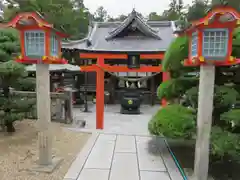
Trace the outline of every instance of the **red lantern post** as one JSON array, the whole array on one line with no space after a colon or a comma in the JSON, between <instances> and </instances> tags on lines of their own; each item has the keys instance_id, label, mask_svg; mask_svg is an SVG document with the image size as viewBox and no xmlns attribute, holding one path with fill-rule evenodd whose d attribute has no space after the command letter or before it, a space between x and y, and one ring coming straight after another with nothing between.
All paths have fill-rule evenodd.
<instances>
[{"instance_id":1,"label":"red lantern post","mask_svg":"<svg viewBox=\"0 0 240 180\"><path fill-rule=\"evenodd\" d=\"M233 29L240 25L240 15L237 11L230 7L224 6L219 6L214 8L203 18L192 23L190 27L179 34L180 35L186 34L189 38L189 56L184 62L184 66L200 66L200 72L199 91L198 104L197 127L197 135L195 155L195 160L194 175L196 180L208 180L209 149L210 137L212 122L213 100L215 75L215 66L229 66L240 63L240 60L235 57L231 56L232 50Z\"/></svg>"},{"instance_id":2,"label":"red lantern post","mask_svg":"<svg viewBox=\"0 0 240 180\"><path fill-rule=\"evenodd\" d=\"M50 85L49 68L49 64L65 64L68 62L61 57L61 39L67 37L66 35L60 32L53 28L53 25L48 23L44 19L39 13L33 12L28 12L24 13L20 13L15 17L8 23L4 24L0 24L0 28L6 28L10 27L14 28L18 30L20 34L21 50L21 55L17 58L17 62L28 64L36 64L37 90L37 107L39 131L38 135L39 145L39 157L38 166L34 170L40 171L51 172L60 161L62 159L56 158L52 159L52 138L50 126L51 121L50 102Z\"/></svg>"}]
</instances>

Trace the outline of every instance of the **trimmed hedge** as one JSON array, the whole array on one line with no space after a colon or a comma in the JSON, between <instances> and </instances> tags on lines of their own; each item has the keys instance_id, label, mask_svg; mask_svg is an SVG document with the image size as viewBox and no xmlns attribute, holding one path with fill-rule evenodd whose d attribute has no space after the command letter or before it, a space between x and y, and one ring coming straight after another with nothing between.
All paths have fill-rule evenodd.
<instances>
[{"instance_id":1,"label":"trimmed hedge","mask_svg":"<svg viewBox=\"0 0 240 180\"><path fill-rule=\"evenodd\" d=\"M214 127L212 128L211 143L211 154L217 157L223 158L225 156L229 156L233 158L234 159L240 159L240 139L238 134L235 134L222 129L219 127Z\"/></svg>"},{"instance_id":2,"label":"trimmed hedge","mask_svg":"<svg viewBox=\"0 0 240 180\"><path fill-rule=\"evenodd\" d=\"M222 114L221 115L221 120L225 121L227 124L231 125L232 128L239 127L240 127L240 109L233 109L229 111Z\"/></svg>"},{"instance_id":3,"label":"trimmed hedge","mask_svg":"<svg viewBox=\"0 0 240 180\"><path fill-rule=\"evenodd\" d=\"M165 107L161 109L154 115L149 123L148 128L151 134L156 135L161 135L165 136L169 138L173 138L190 139L194 135L196 131L195 122L196 118L195 111L186 107L177 104L173 104Z\"/></svg>"}]
</instances>

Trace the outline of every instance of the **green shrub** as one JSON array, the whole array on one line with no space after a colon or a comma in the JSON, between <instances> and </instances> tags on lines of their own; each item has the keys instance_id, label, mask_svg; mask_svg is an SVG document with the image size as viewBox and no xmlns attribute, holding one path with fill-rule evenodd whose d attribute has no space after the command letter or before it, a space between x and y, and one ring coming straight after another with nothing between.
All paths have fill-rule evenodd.
<instances>
[{"instance_id":1,"label":"green shrub","mask_svg":"<svg viewBox=\"0 0 240 180\"><path fill-rule=\"evenodd\" d=\"M237 91L234 89L229 87L223 86L215 86L214 101L214 108L227 108L227 109L231 107L231 106L237 102L237 99L239 95ZM186 97L187 101L191 102L191 103L193 107L197 107L198 103L198 87L193 87L187 91L186 92ZM226 112L226 109L225 110Z\"/></svg>"},{"instance_id":2,"label":"green shrub","mask_svg":"<svg viewBox=\"0 0 240 180\"><path fill-rule=\"evenodd\" d=\"M221 115L221 120L225 121L228 124L233 128L238 127L240 127L240 109L233 109L229 111L222 114Z\"/></svg>"},{"instance_id":3,"label":"green shrub","mask_svg":"<svg viewBox=\"0 0 240 180\"><path fill-rule=\"evenodd\" d=\"M239 158L240 154L240 139L238 135L229 132L221 129L222 128L217 127L213 127L212 129L211 142L211 154L217 157L219 157L221 158L225 156L230 156L234 158L234 159Z\"/></svg>"},{"instance_id":4,"label":"green shrub","mask_svg":"<svg viewBox=\"0 0 240 180\"><path fill-rule=\"evenodd\" d=\"M172 99L180 97L183 92L183 88L182 86L177 79L171 79L167 81L161 83L157 90L157 94L159 99L161 99L165 98L167 100L172 100Z\"/></svg>"},{"instance_id":5,"label":"green shrub","mask_svg":"<svg viewBox=\"0 0 240 180\"><path fill-rule=\"evenodd\" d=\"M190 104L192 106L190 107L196 108L198 104L198 87L194 87L190 88L190 89L186 91L185 96L186 104Z\"/></svg>"},{"instance_id":6,"label":"green shrub","mask_svg":"<svg viewBox=\"0 0 240 180\"><path fill-rule=\"evenodd\" d=\"M188 43L189 41L187 36L182 36L174 39L170 45L165 53L164 58L162 64L164 72L165 71L174 70L178 70L182 68L183 66L181 62L187 57L188 57Z\"/></svg>"},{"instance_id":7,"label":"green shrub","mask_svg":"<svg viewBox=\"0 0 240 180\"><path fill-rule=\"evenodd\" d=\"M215 89L215 95L214 102L215 106L219 107L217 108L224 107L230 107L237 102L237 99L239 95L237 91L234 89L230 87L224 86L216 86Z\"/></svg>"},{"instance_id":8,"label":"green shrub","mask_svg":"<svg viewBox=\"0 0 240 180\"><path fill-rule=\"evenodd\" d=\"M28 77L23 77L25 78L21 78L16 81L13 85L13 88L17 89L15 90L24 91L35 91L36 83L36 78Z\"/></svg>"},{"instance_id":9,"label":"green shrub","mask_svg":"<svg viewBox=\"0 0 240 180\"><path fill-rule=\"evenodd\" d=\"M156 135L162 135L166 137L173 138L181 138L188 139L192 137L195 132L195 122L196 116L194 110L190 109L187 108L177 104L173 104L175 105L170 105L165 107L161 109L154 115L149 123L148 128L151 134Z\"/></svg>"},{"instance_id":10,"label":"green shrub","mask_svg":"<svg viewBox=\"0 0 240 180\"><path fill-rule=\"evenodd\" d=\"M177 98L181 98L184 94L186 91L186 90L190 88L196 84L196 80L195 79L187 78L173 78L169 80L161 83L157 90L157 94L159 99L165 98L165 99L169 101L173 100Z\"/></svg>"}]
</instances>

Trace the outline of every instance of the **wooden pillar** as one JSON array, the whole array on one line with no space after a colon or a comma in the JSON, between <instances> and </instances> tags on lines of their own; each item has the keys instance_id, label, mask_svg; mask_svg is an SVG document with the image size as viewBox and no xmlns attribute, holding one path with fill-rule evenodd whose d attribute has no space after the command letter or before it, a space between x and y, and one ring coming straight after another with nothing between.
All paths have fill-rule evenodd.
<instances>
[{"instance_id":1,"label":"wooden pillar","mask_svg":"<svg viewBox=\"0 0 240 180\"><path fill-rule=\"evenodd\" d=\"M201 66L200 69L199 93L198 100L198 104L197 125L197 135L195 151L195 157L194 176L195 180L207 180L208 178L209 155L210 138L212 122L213 102L214 91L215 71L215 66L213 65L208 65L204 66Z\"/></svg>"},{"instance_id":2,"label":"wooden pillar","mask_svg":"<svg viewBox=\"0 0 240 180\"><path fill-rule=\"evenodd\" d=\"M97 77L96 88L96 129L103 129L104 127L104 72L103 70L99 68L96 73ZM99 66L104 65L104 59L103 57L99 57L97 60L97 63Z\"/></svg>"},{"instance_id":3,"label":"wooden pillar","mask_svg":"<svg viewBox=\"0 0 240 180\"><path fill-rule=\"evenodd\" d=\"M170 79L170 75L169 72L162 72L162 82L166 81ZM163 98L161 103L163 107L167 105L167 101L164 99Z\"/></svg>"}]
</instances>

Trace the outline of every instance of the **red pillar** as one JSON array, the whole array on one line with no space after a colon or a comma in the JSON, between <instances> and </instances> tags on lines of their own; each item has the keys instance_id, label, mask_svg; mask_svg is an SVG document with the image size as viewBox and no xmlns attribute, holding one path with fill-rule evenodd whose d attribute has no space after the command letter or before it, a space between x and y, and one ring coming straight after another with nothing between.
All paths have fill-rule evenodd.
<instances>
[{"instance_id":1,"label":"red pillar","mask_svg":"<svg viewBox=\"0 0 240 180\"><path fill-rule=\"evenodd\" d=\"M97 77L96 88L96 129L103 129L104 127L104 72L103 70L99 68L96 73ZM100 57L97 60L97 64L100 66L104 64L104 58Z\"/></svg>"},{"instance_id":2,"label":"red pillar","mask_svg":"<svg viewBox=\"0 0 240 180\"><path fill-rule=\"evenodd\" d=\"M162 82L166 81L170 79L170 75L169 72L163 72L162 75ZM167 105L167 103L166 99L162 99L162 102L161 103L163 107Z\"/></svg>"}]
</instances>

